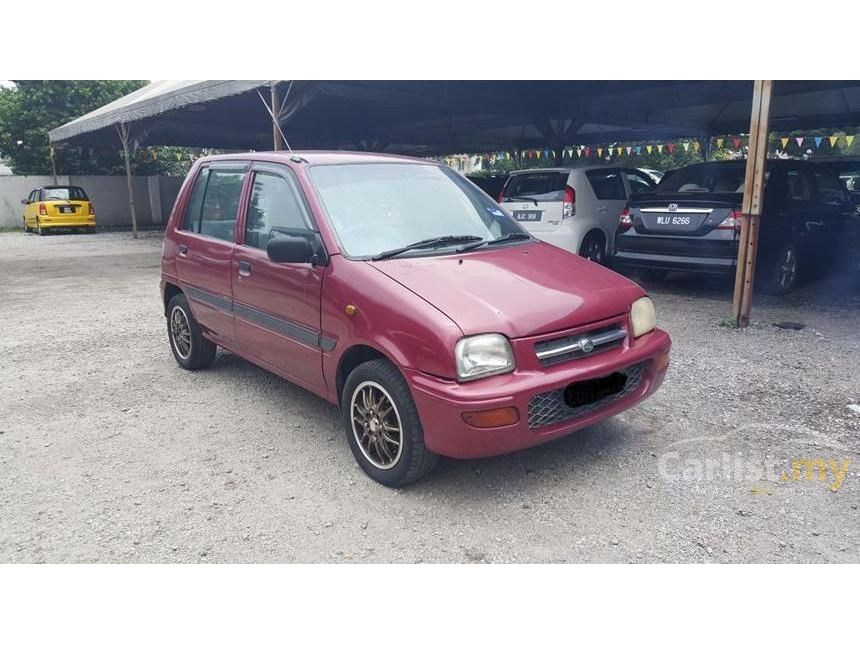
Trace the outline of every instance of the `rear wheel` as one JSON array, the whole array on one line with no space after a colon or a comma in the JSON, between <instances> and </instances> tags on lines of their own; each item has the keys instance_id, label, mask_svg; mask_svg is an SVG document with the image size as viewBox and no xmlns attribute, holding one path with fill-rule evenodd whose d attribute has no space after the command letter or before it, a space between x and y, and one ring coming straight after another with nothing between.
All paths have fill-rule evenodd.
<instances>
[{"instance_id":1,"label":"rear wheel","mask_svg":"<svg viewBox=\"0 0 860 645\"><path fill-rule=\"evenodd\" d=\"M766 293L776 295L783 295L789 292L797 286L801 266L797 246L791 242L785 242L779 249L775 255L764 258L757 276L760 290Z\"/></svg>"},{"instance_id":2,"label":"rear wheel","mask_svg":"<svg viewBox=\"0 0 860 645\"><path fill-rule=\"evenodd\" d=\"M341 403L342 418L350 448L363 471L375 481L389 487L399 487L416 481L432 469L438 458L425 447L422 426L409 389L399 370L388 360L378 359L361 364L349 374L344 387Z\"/></svg>"},{"instance_id":3,"label":"rear wheel","mask_svg":"<svg viewBox=\"0 0 860 645\"><path fill-rule=\"evenodd\" d=\"M592 231L587 234L582 243L579 252L580 256L599 264L604 264L606 260L606 241L604 235L599 231Z\"/></svg>"},{"instance_id":4,"label":"rear wheel","mask_svg":"<svg viewBox=\"0 0 860 645\"><path fill-rule=\"evenodd\" d=\"M202 331L192 313L186 297L182 294L177 294L170 299L167 310L167 328L172 352L178 364L185 369L194 370L209 367L213 363L217 350L217 346L202 335Z\"/></svg>"}]
</instances>

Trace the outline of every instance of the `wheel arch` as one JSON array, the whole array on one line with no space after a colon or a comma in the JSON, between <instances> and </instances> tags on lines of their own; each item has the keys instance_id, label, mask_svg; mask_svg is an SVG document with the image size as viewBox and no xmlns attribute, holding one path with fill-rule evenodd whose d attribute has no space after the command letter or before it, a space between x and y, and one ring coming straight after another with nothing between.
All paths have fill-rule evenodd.
<instances>
[{"instance_id":1,"label":"wheel arch","mask_svg":"<svg viewBox=\"0 0 860 645\"><path fill-rule=\"evenodd\" d=\"M377 359L384 359L390 362L396 366L396 363L385 353L379 349L363 343L359 343L351 346L342 353L338 362L335 378L335 382L337 398L337 404L340 408L344 387L349 374L362 364Z\"/></svg>"},{"instance_id":2,"label":"wheel arch","mask_svg":"<svg viewBox=\"0 0 860 645\"><path fill-rule=\"evenodd\" d=\"M184 293L182 289L177 285L173 283L169 282L165 282L163 293L163 306L164 314L167 315L167 308L170 301L175 295L179 295Z\"/></svg>"}]
</instances>

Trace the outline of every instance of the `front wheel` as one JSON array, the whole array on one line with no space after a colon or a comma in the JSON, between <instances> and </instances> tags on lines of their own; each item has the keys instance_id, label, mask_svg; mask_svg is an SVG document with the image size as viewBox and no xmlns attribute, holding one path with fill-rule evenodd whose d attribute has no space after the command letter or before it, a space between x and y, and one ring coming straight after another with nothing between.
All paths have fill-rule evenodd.
<instances>
[{"instance_id":1,"label":"front wheel","mask_svg":"<svg viewBox=\"0 0 860 645\"><path fill-rule=\"evenodd\" d=\"M389 360L379 359L360 364L346 379L341 401L342 419L350 449L364 472L375 481L389 487L399 487L414 482L431 470L438 458L425 447L421 423L409 389L399 370Z\"/></svg>"},{"instance_id":2,"label":"front wheel","mask_svg":"<svg viewBox=\"0 0 860 645\"><path fill-rule=\"evenodd\" d=\"M195 370L208 367L213 363L217 350L217 346L202 335L202 330L193 315L186 297L182 294L177 294L170 299L167 310L167 328L171 349L175 359L182 368L190 370Z\"/></svg>"},{"instance_id":3,"label":"front wheel","mask_svg":"<svg viewBox=\"0 0 860 645\"><path fill-rule=\"evenodd\" d=\"M797 246L791 242L787 242L780 246L775 255L769 258L765 258L758 275L759 281L759 288L765 293L776 295L782 295L786 294L796 287L799 279L800 264Z\"/></svg>"}]
</instances>

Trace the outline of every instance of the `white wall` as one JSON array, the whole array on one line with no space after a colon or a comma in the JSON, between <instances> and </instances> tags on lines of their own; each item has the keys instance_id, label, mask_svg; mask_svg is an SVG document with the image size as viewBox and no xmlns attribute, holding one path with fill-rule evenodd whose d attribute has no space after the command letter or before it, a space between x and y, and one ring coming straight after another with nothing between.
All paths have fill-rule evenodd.
<instances>
[{"instance_id":1,"label":"white wall","mask_svg":"<svg viewBox=\"0 0 860 645\"><path fill-rule=\"evenodd\" d=\"M131 223L126 180L126 176L57 176L58 184L80 185L87 193L95 206L97 226L102 227L130 227ZM133 184L137 222L142 227L163 225L169 216L171 208L182 182L182 177L143 177L133 177ZM23 227L21 199L26 198L30 191L39 186L51 186L54 180L49 176L0 176L0 228Z\"/></svg>"}]
</instances>

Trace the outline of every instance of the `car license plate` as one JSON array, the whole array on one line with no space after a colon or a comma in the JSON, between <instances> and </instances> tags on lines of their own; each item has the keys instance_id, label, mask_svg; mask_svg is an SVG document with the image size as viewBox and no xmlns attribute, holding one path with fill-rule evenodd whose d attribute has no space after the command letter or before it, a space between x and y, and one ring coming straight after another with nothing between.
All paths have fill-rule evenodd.
<instances>
[{"instance_id":1,"label":"car license plate","mask_svg":"<svg viewBox=\"0 0 860 645\"><path fill-rule=\"evenodd\" d=\"M60 208L60 212L64 214L68 214L73 213L73 207L69 206L61 206Z\"/></svg>"},{"instance_id":2,"label":"car license plate","mask_svg":"<svg viewBox=\"0 0 860 645\"><path fill-rule=\"evenodd\" d=\"M621 392L626 384L628 376L621 372L615 372L606 377L571 384L564 391L564 401L570 407L578 407L594 403L606 397Z\"/></svg>"},{"instance_id":3,"label":"car license plate","mask_svg":"<svg viewBox=\"0 0 860 645\"><path fill-rule=\"evenodd\" d=\"M542 211L515 211L511 214L516 221L525 222L540 222L542 215Z\"/></svg>"},{"instance_id":4,"label":"car license plate","mask_svg":"<svg viewBox=\"0 0 860 645\"><path fill-rule=\"evenodd\" d=\"M690 216L677 216L668 215L664 216L657 216L656 219L658 225L665 226L687 228L690 226L692 221Z\"/></svg>"}]
</instances>

